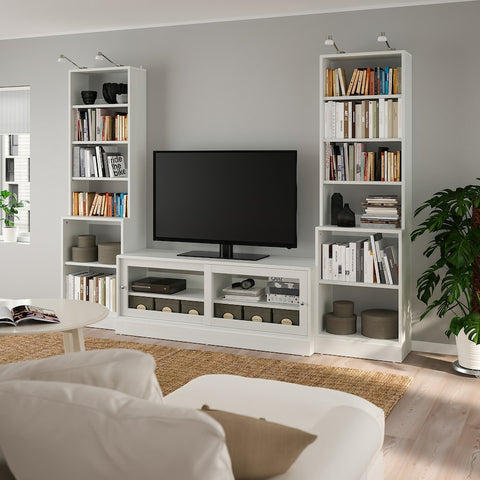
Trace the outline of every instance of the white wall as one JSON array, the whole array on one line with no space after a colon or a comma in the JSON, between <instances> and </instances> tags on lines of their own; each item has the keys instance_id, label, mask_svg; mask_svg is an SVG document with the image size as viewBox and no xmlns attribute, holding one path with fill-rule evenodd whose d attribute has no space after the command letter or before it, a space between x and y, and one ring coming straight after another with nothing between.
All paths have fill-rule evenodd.
<instances>
[{"instance_id":1,"label":"white wall","mask_svg":"<svg viewBox=\"0 0 480 480\"><path fill-rule=\"evenodd\" d=\"M296 148L299 153L299 256L313 256L313 233L318 217L318 55L333 52L322 44L329 33L346 52L383 49L375 40L380 30L386 31L392 46L409 51L413 56L414 76L414 160L413 199L415 206L438 189L472 182L479 175L477 150L480 64L478 60L480 2L451 4L221 23L15 40L0 42L0 85L31 85L31 174L32 182L31 245L0 244L0 297L58 296L60 292L60 217L67 214L67 65L57 63L58 54L63 53L82 65L101 66L93 59L98 50L121 63L147 68L148 98L147 166L151 173L151 152L155 149L234 148ZM415 328L416 340L445 342L444 327L426 320ZM414 244L414 274L416 278L426 265L421 254L422 245ZM151 238L151 208L147 208L147 239ZM146 179L147 205L151 202L151 181ZM421 306L416 304L415 317L419 315Z\"/></svg>"}]
</instances>

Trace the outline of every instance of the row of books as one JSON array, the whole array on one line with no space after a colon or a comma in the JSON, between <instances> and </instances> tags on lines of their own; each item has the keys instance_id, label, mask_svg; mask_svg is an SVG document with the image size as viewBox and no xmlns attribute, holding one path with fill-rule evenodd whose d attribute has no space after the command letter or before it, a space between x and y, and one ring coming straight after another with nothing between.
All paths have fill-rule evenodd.
<instances>
[{"instance_id":1,"label":"row of books","mask_svg":"<svg viewBox=\"0 0 480 480\"><path fill-rule=\"evenodd\" d=\"M397 182L401 181L401 151L390 151L388 147L379 147L378 152L368 151L365 143L347 143L333 144L327 141L325 144L325 179L336 181L382 181Z\"/></svg>"},{"instance_id":2,"label":"row of books","mask_svg":"<svg viewBox=\"0 0 480 480\"><path fill-rule=\"evenodd\" d=\"M73 146L72 169L72 173L73 177L95 177L99 178L116 177L127 177L127 170L126 161L123 155L111 152L106 152L102 146L89 147L85 147Z\"/></svg>"},{"instance_id":3,"label":"row of books","mask_svg":"<svg viewBox=\"0 0 480 480\"><path fill-rule=\"evenodd\" d=\"M365 211L361 216L360 220L362 224L373 224L391 226L398 228L400 227L401 211L401 205L397 195L368 195L362 205Z\"/></svg>"},{"instance_id":4,"label":"row of books","mask_svg":"<svg viewBox=\"0 0 480 480\"><path fill-rule=\"evenodd\" d=\"M369 237L348 242L331 242L322 244L322 279L327 280L353 282L373 283L398 285L398 268L396 248L394 245L385 245L383 235L378 232L369 236Z\"/></svg>"},{"instance_id":5,"label":"row of books","mask_svg":"<svg viewBox=\"0 0 480 480\"><path fill-rule=\"evenodd\" d=\"M382 98L377 100L364 100L360 102L350 101L327 101L324 105L324 132L326 138L400 138L402 135L402 99L395 100Z\"/></svg>"},{"instance_id":6,"label":"row of books","mask_svg":"<svg viewBox=\"0 0 480 480\"><path fill-rule=\"evenodd\" d=\"M116 278L115 274L99 273L86 272L71 273L66 276L66 293L68 299L88 301L101 304L107 307L113 312L117 311L116 304Z\"/></svg>"},{"instance_id":7,"label":"row of books","mask_svg":"<svg viewBox=\"0 0 480 480\"><path fill-rule=\"evenodd\" d=\"M128 194L124 193L102 193L77 191L72 193L72 215L77 216L93 216L116 217L129 217L129 205Z\"/></svg>"},{"instance_id":8,"label":"row of books","mask_svg":"<svg viewBox=\"0 0 480 480\"><path fill-rule=\"evenodd\" d=\"M325 85L324 96L330 96L371 95L390 95L401 94L401 67L371 67L355 68L349 80L347 78L344 68L340 67L335 69L325 69Z\"/></svg>"},{"instance_id":9,"label":"row of books","mask_svg":"<svg viewBox=\"0 0 480 480\"><path fill-rule=\"evenodd\" d=\"M79 141L128 141L128 114L124 112L113 112L109 109L97 108L95 109L78 109L74 110L74 140Z\"/></svg>"}]
</instances>

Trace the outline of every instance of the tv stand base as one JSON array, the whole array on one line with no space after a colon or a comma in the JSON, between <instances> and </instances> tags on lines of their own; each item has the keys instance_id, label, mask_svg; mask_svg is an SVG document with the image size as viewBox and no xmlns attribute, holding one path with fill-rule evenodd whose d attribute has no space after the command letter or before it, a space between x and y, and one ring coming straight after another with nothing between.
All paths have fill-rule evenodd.
<instances>
[{"instance_id":1,"label":"tv stand base","mask_svg":"<svg viewBox=\"0 0 480 480\"><path fill-rule=\"evenodd\" d=\"M179 256L191 257L210 258L221 258L237 260L256 261L265 258L269 256L268 254L240 253L232 253L232 255L227 257L222 256L220 252L208 251L195 251L197 250L176 254Z\"/></svg>"}]
</instances>

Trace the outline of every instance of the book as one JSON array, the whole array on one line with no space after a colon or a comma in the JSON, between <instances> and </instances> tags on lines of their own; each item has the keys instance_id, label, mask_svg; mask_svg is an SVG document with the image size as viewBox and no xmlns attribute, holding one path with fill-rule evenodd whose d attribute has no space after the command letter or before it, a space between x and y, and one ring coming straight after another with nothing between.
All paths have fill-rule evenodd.
<instances>
[{"instance_id":1,"label":"book","mask_svg":"<svg viewBox=\"0 0 480 480\"><path fill-rule=\"evenodd\" d=\"M234 295L227 294L224 296L225 300L235 301L244 302L258 302L263 300L265 295L253 296Z\"/></svg>"},{"instance_id":2,"label":"book","mask_svg":"<svg viewBox=\"0 0 480 480\"><path fill-rule=\"evenodd\" d=\"M350 96L354 87L356 84L357 77L359 72L358 68L355 68L352 75L349 86L347 92L347 96Z\"/></svg>"},{"instance_id":3,"label":"book","mask_svg":"<svg viewBox=\"0 0 480 480\"><path fill-rule=\"evenodd\" d=\"M374 261L375 275L376 273L377 283L385 284L386 280L383 265L383 245L384 241L382 233L377 232L371 235L370 236L372 247Z\"/></svg>"},{"instance_id":4,"label":"book","mask_svg":"<svg viewBox=\"0 0 480 480\"><path fill-rule=\"evenodd\" d=\"M36 322L57 323L61 322L53 310L43 308L30 305L19 305L10 309L6 306L0 306L0 325L17 326L24 322L27 323Z\"/></svg>"},{"instance_id":5,"label":"book","mask_svg":"<svg viewBox=\"0 0 480 480\"><path fill-rule=\"evenodd\" d=\"M397 264L395 248L393 246L389 245L385 247L384 252L387 259L388 266L389 268L389 272L392 279L392 283L396 285L398 284L398 266Z\"/></svg>"},{"instance_id":6,"label":"book","mask_svg":"<svg viewBox=\"0 0 480 480\"><path fill-rule=\"evenodd\" d=\"M344 69L340 67L340 68L337 69L339 78L340 88L340 94L343 96L345 96L347 92L347 87L346 83L347 83L345 71Z\"/></svg>"},{"instance_id":7,"label":"book","mask_svg":"<svg viewBox=\"0 0 480 480\"><path fill-rule=\"evenodd\" d=\"M127 169L125 160L122 155L108 155L107 160L109 168L109 172L111 177L122 177L127 176Z\"/></svg>"},{"instance_id":8,"label":"book","mask_svg":"<svg viewBox=\"0 0 480 480\"><path fill-rule=\"evenodd\" d=\"M375 272L373 260L373 254L372 247L369 240L365 238L364 245L364 277L363 281L366 283L375 283Z\"/></svg>"},{"instance_id":9,"label":"book","mask_svg":"<svg viewBox=\"0 0 480 480\"><path fill-rule=\"evenodd\" d=\"M261 287L253 287L246 289L235 287L226 287L222 290L225 295L232 295L244 298L249 297L263 296L265 293L265 288Z\"/></svg>"}]
</instances>

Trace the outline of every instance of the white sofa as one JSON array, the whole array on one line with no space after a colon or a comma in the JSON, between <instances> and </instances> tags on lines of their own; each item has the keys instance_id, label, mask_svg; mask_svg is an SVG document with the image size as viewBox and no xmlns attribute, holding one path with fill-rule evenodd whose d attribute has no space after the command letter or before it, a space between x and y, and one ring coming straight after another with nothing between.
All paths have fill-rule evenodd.
<instances>
[{"instance_id":1,"label":"white sofa","mask_svg":"<svg viewBox=\"0 0 480 480\"><path fill-rule=\"evenodd\" d=\"M0 445L8 464L0 458L0 479L35 480L121 480L125 479L232 480L234 476L222 426L209 415L199 410L205 403L211 408L253 417L263 417L267 420L310 432L318 437L306 447L286 472L272 477L277 480L383 480L383 458L384 412L364 399L342 392L275 381L224 375L208 375L197 378L163 398L154 373L155 363L152 357L139 351L114 349L73 353L45 359L0 366Z\"/></svg>"}]
</instances>

